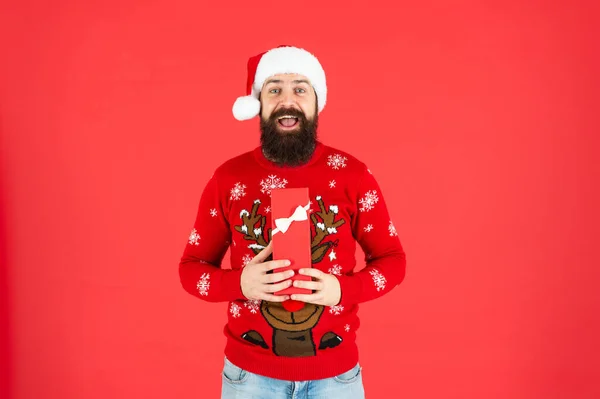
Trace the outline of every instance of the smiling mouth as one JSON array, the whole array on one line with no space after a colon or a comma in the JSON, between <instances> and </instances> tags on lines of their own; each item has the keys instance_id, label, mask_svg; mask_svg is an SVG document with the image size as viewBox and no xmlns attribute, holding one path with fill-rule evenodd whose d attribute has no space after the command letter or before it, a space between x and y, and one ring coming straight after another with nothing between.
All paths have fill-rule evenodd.
<instances>
[{"instance_id":1,"label":"smiling mouth","mask_svg":"<svg viewBox=\"0 0 600 399\"><path fill-rule=\"evenodd\" d=\"M289 116L290 115L286 115L279 118L278 119L278 124L285 129L290 129L294 128L298 125L299 121L297 117Z\"/></svg>"}]
</instances>

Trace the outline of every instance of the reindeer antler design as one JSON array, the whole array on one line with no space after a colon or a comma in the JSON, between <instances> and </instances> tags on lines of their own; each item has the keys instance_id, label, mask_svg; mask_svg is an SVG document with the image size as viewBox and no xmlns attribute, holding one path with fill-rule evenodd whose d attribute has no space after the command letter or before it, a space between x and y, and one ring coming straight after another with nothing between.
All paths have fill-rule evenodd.
<instances>
[{"instance_id":1,"label":"reindeer antler design","mask_svg":"<svg viewBox=\"0 0 600 399\"><path fill-rule=\"evenodd\" d=\"M335 205L330 205L328 212L320 195L316 197L321 210L322 211L311 214L311 219L315 227L315 231L316 233L311 242L312 254L312 262L316 263L321 261L327 252L334 244L333 242L329 241L322 243L325 238L329 235L337 232L337 228L344 224L346 220L342 219L335 221L335 219L338 213L338 207ZM317 215L323 220L320 223L315 215Z\"/></svg>"},{"instance_id":2,"label":"reindeer antler design","mask_svg":"<svg viewBox=\"0 0 600 399\"><path fill-rule=\"evenodd\" d=\"M244 234L244 239L256 242L249 245L255 254L260 253L262 249L266 247L271 239L271 232L272 228L268 228L268 241L264 237L264 228L266 224L266 217L257 212L261 202L257 198L254 202L252 209L250 213L245 209L240 212L240 216L243 222L242 226L234 225L235 230L243 234ZM260 221L260 225L258 228L254 226Z\"/></svg>"}]
</instances>

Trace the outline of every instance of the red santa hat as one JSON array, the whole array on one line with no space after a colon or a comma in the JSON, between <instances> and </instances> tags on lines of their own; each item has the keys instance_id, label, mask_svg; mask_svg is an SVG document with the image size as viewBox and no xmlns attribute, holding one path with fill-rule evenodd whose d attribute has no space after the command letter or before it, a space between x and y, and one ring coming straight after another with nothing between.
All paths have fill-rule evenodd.
<instances>
[{"instance_id":1,"label":"red santa hat","mask_svg":"<svg viewBox=\"0 0 600 399\"><path fill-rule=\"evenodd\" d=\"M322 111L326 103L327 91L325 73L317 58L306 50L296 47L283 45L252 57L248 61L248 74L246 92L246 96L238 97L235 102L232 109L234 117L239 121L251 119L259 114L261 105L258 98L265 80L276 74L291 73L303 75L308 78L314 89L317 97L318 113Z\"/></svg>"}]
</instances>

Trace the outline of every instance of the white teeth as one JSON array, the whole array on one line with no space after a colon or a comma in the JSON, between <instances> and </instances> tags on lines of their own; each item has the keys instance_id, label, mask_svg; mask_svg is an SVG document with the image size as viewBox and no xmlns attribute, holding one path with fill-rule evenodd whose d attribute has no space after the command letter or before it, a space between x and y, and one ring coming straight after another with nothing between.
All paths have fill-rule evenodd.
<instances>
[{"instance_id":1,"label":"white teeth","mask_svg":"<svg viewBox=\"0 0 600 399\"><path fill-rule=\"evenodd\" d=\"M288 115L286 115L281 117L278 119L282 119L286 118L287 119L292 118L296 118L296 117Z\"/></svg>"}]
</instances>

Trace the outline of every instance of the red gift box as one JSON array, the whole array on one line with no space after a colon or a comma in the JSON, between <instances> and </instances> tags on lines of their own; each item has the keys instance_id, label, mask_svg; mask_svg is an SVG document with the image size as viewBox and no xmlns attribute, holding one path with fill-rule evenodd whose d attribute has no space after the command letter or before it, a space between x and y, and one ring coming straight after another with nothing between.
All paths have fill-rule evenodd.
<instances>
[{"instance_id":1,"label":"red gift box","mask_svg":"<svg viewBox=\"0 0 600 399\"><path fill-rule=\"evenodd\" d=\"M273 260L286 259L291 261L290 266L276 269L275 272L312 267L311 250L311 232L310 221L308 217L309 201L309 195L308 188L286 188L282 189L273 189L271 193ZM311 294L312 290L292 286L274 293L276 295ZM287 301L283 303L285 309L302 308L304 302ZM312 281L311 277L295 273L291 280L297 280Z\"/></svg>"}]
</instances>

